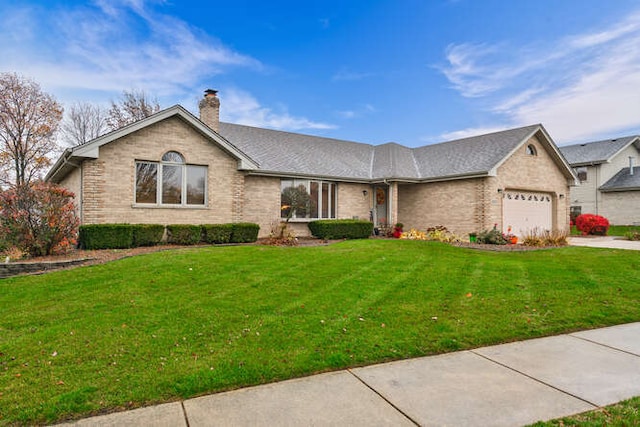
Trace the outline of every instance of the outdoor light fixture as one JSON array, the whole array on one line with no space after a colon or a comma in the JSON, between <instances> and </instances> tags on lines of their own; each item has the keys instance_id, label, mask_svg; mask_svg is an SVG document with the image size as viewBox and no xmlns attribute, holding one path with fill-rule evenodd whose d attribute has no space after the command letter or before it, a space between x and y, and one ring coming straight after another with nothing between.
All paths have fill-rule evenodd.
<instances>
[{"instance_id":1,"label":"outdoor light fixture","mask_svg":"<svg viewBox=\"0 0 640 427\"><path fill-rule=\"evenodd\" d=\"M362 192L363 196L367 197L366 196L368 195L368 191L367 190L363 190Z\"/></svg>"},{"instance_id":2,"label":"outdoor light fixture","mask_svg":"<svg viewBox=\"0 0 640 427\"><path fill-rule=\"evenodd\" d=\"M504 190L500 188L496 191L499 193L502 193L503 191Z\"/></svg>"}]
</instances>

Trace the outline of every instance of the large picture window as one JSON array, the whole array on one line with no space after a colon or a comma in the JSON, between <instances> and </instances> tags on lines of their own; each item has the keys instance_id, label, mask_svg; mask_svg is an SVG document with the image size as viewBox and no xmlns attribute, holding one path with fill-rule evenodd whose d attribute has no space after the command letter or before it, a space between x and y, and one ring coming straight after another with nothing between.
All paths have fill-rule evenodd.
<instances>
[{"instance_id":1,"label":"large picture window","mask_svg":"<svg viewBox=\"0 0 640 427\"><path fill-rule=\"evenodd\" d=\"M304 219L327 219L336 218L337 194L337 186L335 183L322 181L299 179L287 179L281 181L281 218Z\"/></svg>"},{"instance_id":2,"label":"large picture window","mask_svg":"<svg viewBox=\"0 0 640 427\"><path fill-rule=\"evenodd\" d=\"M177 205L192 205L201 206L206 204L207 166L190 165L186 164L182 155L174 150L163 155L161 162L136 161L136 184L135 203L144 204Z\"/></svg>"}]
</instances>

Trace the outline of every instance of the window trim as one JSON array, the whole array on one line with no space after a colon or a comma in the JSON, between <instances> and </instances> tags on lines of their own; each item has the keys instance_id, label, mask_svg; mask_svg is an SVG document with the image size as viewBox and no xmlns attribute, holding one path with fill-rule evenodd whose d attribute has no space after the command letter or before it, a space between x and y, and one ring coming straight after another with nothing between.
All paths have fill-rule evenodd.
<instances>
[{"instance_id":1,"label":"window trim","mask_svg":"<svg viewBox=\"0 0 640 427\"><path fill-rule=\"evenodd\" d=\"M538 156L537 155L537 148L532 144L528 144L525 151L526 155L534 157Z\"/></svg>"},{"instance_id":2,"label":"window trim","mask_svg":"<svg viewBox=\"0 0 640 427\"><path fill-rule=\"evenodd\" d=\"M280 219L284 219L287 217L283 215L284 209L282 209L282 202L283 182L287 181L292 183L292 186L296 187L303 184L309 196L311 193L311 183L314 182L318 184L318 198L316 201L316 208L318 216L314 217L305 217L299 218L294 215L291 217L290 222L308 222L318 220L331 220L338 219L338 183L334 181L329 181L317 179L297 178L280 178L280 206L281 210ZM325 208L323 202L323 192L322 190L325 183L328 187L328 201L326 209L329 217L321 217L322 213ZM331 197L331 193L333 193L333 197ZM330 217L332 213L334 217Z\"/></svg>"},{"instance_id":3,"label":"window trim","mask_svg":"<svg viewBox=\"0 0 640 427\"><path fill-rule=\"evenodd\" d=\"M184 156L179 151L171 150L163 154L160 161L140 160L138 159L134 160L134 182L133 207L166 208L179 208L200 209L208 207L208 165L203 165L186 163ZM138 164L152 164L156 165L156 203L137 202ZM177 166L181 167L181 172L180 203L162 203L163 189L163 166ZM202 204L188 204L188 171L189 167L193 167L204 168L204 199ZM168 153L174 153L178 155L182 158L183 162L162 160Z\"/></svg>"}]
</instances>

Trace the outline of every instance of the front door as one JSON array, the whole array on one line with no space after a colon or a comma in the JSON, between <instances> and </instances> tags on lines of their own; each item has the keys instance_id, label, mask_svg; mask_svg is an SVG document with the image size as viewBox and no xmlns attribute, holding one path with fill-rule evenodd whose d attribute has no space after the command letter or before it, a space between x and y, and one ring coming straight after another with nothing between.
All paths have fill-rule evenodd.
<instances>
[{"instance_id":1,"label":"front door","mask_svg":"<svg viewBox=\"0 0 640 427\"><path fill-rule=\"evenodd\" d=\"M385 228L389 226L388 221L388 186L375 186L374 189L374 222L375 226L381 228Z\"/></svg>"}]
</instances>

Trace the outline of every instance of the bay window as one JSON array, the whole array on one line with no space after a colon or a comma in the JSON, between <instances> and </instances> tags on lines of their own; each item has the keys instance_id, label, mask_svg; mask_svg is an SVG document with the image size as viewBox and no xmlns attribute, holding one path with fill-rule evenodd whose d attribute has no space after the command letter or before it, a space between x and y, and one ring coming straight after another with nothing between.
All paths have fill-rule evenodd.
<instances>
[{"instance_id":1,"label":"bay window","mask_svg":"<svg viewBox=\"0 0 640 427\"><path fill-rule=\"evenodd\" d=\"M337 194L337 184L331 182L301 179L283 179L281 182L281 218L304 219L327 219L336 218Z\"/></svg>"}]
</instances>

